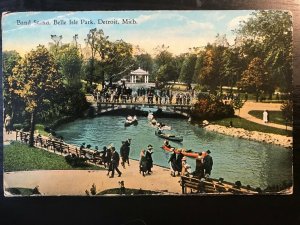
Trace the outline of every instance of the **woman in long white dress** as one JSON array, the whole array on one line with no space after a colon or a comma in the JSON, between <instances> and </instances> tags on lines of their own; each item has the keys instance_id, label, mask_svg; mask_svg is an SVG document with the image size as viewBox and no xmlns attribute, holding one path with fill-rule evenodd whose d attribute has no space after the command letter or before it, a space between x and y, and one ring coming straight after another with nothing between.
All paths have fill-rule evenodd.
<instances>
[{"instance_id":1,"label":"woman in long white dress","mask_svg":"<svg viewBox=\"0 0 300 225\"><path fill-rule=\"evenodd\" d=\"M263 122L266 123L268 122L268 112L265 110L264 109L263 116Z\"/></svg>"}]
</instances>

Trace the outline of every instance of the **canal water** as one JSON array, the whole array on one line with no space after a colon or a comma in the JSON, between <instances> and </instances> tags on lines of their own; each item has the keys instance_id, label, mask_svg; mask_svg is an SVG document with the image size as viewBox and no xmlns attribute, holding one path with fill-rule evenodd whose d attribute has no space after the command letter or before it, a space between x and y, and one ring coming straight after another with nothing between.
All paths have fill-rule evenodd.
<instances>
[{"instance_id":1,"label":"canal water","mask_svg":"<svg viewBox=\"0 0 300 225\"><path fill-rule=\"evenodd\" d=\"M249 184L253 187L258 187L265 188L268 186L279 185L283 182L292 182L292 151L284 148L268 144L245 140L210 132L189 123L185 119L163 118L159 118L158 122L162 122L172 127L172 131L165 131L184 136L182 144L170 141L171 146L180 147L197 151L205 151L209 149L214 162L213 168L211 176L215 178L223 177L224 180L232 182L239 180L245 185ZM104 146L113 144L119 152L121 141L131 138L132 139L130 155L131 159L138 159L141 149L146 149L149 143L154 147L153 159L155 164L162 166L168 167L169 153L160 148L163 143L163 139L158 137L154 134L155 128L150 125L146 117L140 117L137 126L124 127L125 118L121 116L103 116L90 119L80 119L70 123L61 125L56 131L58 135L62 135L67 143L79 145L84 142L100 149ZM195 164L195 159L188 158L188 162L194 170Z\"/></svg>"}]
</instances>

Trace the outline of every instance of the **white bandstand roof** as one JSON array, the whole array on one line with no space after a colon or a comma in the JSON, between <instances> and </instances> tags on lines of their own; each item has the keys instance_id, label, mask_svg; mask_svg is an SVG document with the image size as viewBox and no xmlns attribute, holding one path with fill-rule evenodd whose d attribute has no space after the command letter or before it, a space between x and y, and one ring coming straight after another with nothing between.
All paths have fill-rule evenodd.
<instances>
[{"instance_id":1,"label":"white bandstand roof","mask_svg":"<svg viewBox=\"0 0 300 225\"><path fill-rule=\"evenodd\" d=\"M149 73L148 72L144 70L139 67L138 69L131 72L130 74L135 75L143 75L141 76L145 75L149 75Z\"/></svg>"}]
</instances>

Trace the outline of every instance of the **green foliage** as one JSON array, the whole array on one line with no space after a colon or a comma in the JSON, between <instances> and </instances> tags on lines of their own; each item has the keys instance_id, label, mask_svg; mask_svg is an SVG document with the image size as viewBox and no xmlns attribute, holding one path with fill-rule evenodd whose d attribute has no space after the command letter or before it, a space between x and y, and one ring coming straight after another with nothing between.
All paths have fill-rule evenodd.
<instances>
[{"instance_id":1,"label":"green foliage","mask_svg":"<svg viewBox=\"0 0 300 225\"><path fill-rule=\"evenodd\" d=\"M241 24L240 28L236 31L237 35L241 36L243 39L242 52L249 62L256 57L260 57L266 67L268 72L272 77L271 82L273 91L277 87L282 88L280 89L290 91L292 87L292 15L287 11L265 10L252 12L252 17L247 21Z\"/></svg>"},{"instance_id":2,"label":"green foliage","mask_svg":"<svg viewBox=\"0 0 300 225\"><path fill-rule=\"evenodd\" d=\"M241 79L238 83L238 86L249 92L253 92L257 93L257 97L258 97L258 93L264 90L267 90L269 86L269 82L270 80L269 75L266 71L264 67L263 62L260 58L256 57L250 63L247 69L243 73Z\"/></svg>"},{"instance_id":3,"label":"green foliage","mask_svg":"<svg viewBox=\"0 0 300 225\"><path fill-rule=\"evenodd\" d=\"M153 66L154 62L150 54L146 53L144 54L136 55L135 58L135 60L137 67L141 67L142 69L148 71L151 75L153 68Z\"/></svg>"},{"instance_id":4,"label":"green foliage","mask_svg":"<svg viewBox=\"0 0 300 225\"><path fill-rule=\"evenodd\" d=\"M48 152L44 150L32 147L28 147L28 145L22 144L18 142L13 142L12 144L4 146L4 172L17 171L43 170L69 170L76 169L97 170L102 169L95 166L89 165L85 167L79 167L74 168L64 161L64 157Z\"/></svg>"},{"instance_id":5,"label":"green foliage","mask_svg":"<svg viewBox=\"0 0 300 225\"><path fill-rule=\"evenodd\" d=\"M154 69L154 73L156 77L156 81L161 82L167 82L173 80L177 80L179 74L178 68L177 70L175 62L171 53L166 50L168 49L163 47L156 56L154 60L155 64Z\"/></svg>"},{"instance_id":6,"label":"green foliage","mask_svg":"<svg viewBox=\"0 0 300 225\"><path fill-rule=\"evenodd\" d=\"M282 111L268 111L269 115L269 122L278 124L282 125L286 125L286 120L282 113ZM262 119L262 116L264 111L262 110L253 110L249 111L249 114L259 119ZM290 125L289 123L288 125Z\"/></svg>"},{"instance_id":7,"label":"green foliage","mask_svg":"<svg viewBox=\"0 0 300 225\"><path fill-rule=\"evenodd\" d=\"M16 122L20 122L19 119L22 115L21 114L22 108L24 111L25 105L26 104L22 100L17 94L12 91L13 88L16 88L16 84L11 84L8 82L9 76L10 78L13 74L13 69L19 62L20 64L21 59L20 54L15 51L4 51L3 54L3 93L5 113L11 115L13 121Z\"/></svg>"},{"instance_id":8,"label":"green foliage","mask_svg":"<svg viewBox=\"0 0 300 225\"><path fill-rule=\"evenodd\" d=\"M59 67L59 70L61 73L68 86L78 86L80 83L82 66L83 60L81 56L78 48L72 45L69 46L64 48L59 49L55 56L56 56L56 60Z\"/></svg>"},{"instance_id":9,"label":"green foliage","mask_svg":"<svg viewBox=\"0 0 300 225\"><path fill-rule=\"evenodd\" d=\"M86 162L87 159L75 156L76 155L71 156L73 155L69 155L65 156L65 160L72 168L76 168L85 167L89 165Z\"/></svg>"},{"instance_id":10,"label":"green foliage","mask_svg":"<svg viewBox=\"0 0 300 225\"><path fill-rule=\"evenodd\" d=\"M56 91L58 87L62 85L61 78L58 72L53 58L48 51L44 46L39 45L36 50L33 50L25 56L25 58L18 64L14 67L12 75L8 78L9 85L13 87L11 91L23 98L26 105L26 110L29 112L33 112L43 105L44 100L51 98L51 95Z\"/></svg>"},{"instance_id":11,"label":"green foliage","mask_svg":"<svg viewBox=\"0 0 300 225\"><path fill-rule=\"evenodd\" d=\"M206 85L209 86L210 90L211 90L215 91L218 86L222 85L222 76L221 78L222 70L222 64L223 52L224 52L226 48L222 46L215 46L207 45L203 55L200 56L198 63L197 68L201 68L198 73L198 76L196 76L199 81L202 85Z\"/></svg>"},{"instance_id":12,"label":"green foliage","mask_svg":"<svg viewBox=\"0 0 300 225\"><path fill-rule=\"evenodd\" d=\"M284 102L281 106L282 115L285 120L289 122L292 122L293 118L293 102L292 100L288 100Z\"/></svg>"},{"instance_id":13,"label":"green foliage","mask_svg":"<svg viewBox=\"0 0 300 225\"><path fill-rule=\"evenodd\" d=\"M195 103L191 112L192 117L199 119L205 119L209 120L213 119L213 120L222 118L231 117L234 115L234 111L232 105L226 105L220 100L219 100L217 96L211 95L201 95L196 103Z\"/></svg>"},{"instance_id":14,"label":"green foliage","mask_svg":"<svg viewBox=\"0 0 300 225\"><path fill-rule=\"evenodd\" d=\"M292 136L292 131L287 131L284 129L282 129L271 127L256 123L250 121L239 117L234 117L230 118L225 118L221 120L217 120L213 123L224 126L228 126L230 123L231 120L234 128L242 128L249 131L257 131L265 133L269 133L283 135Z\"/></svg>"},{"instance_id":15,"label":"green foliage","mask_svg":"<svg viewBox=\"0 0 300 225\"><path fill-rule=\"evenodd\" d=\"M196 54L190 54L186 56L181 67L180 75L179 77L179 81L184 82L188 84L191 84L193 79L195 68L197 58Z\"/></svg>"}]
</instances>

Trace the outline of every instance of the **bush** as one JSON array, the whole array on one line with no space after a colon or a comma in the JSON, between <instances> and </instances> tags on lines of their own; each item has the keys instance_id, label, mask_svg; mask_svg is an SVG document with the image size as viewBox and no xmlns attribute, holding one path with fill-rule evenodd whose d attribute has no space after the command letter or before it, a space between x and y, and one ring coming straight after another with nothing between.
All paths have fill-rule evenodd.
<instances>
[{"instance_id":1,"label":"bush","mask_svg":"<svg viewBox=\"0 0 300 225\"><path fill-rule=\"evenodd\" d=\"M75 156L77 155L71 154L73 155L69 155L65 156L65 159L67 163L73 167L83 167L87 166L86 161L88 159L84 158L82 158Z\"/></svg>"},{"instance_id":2,"label":"bush","mask_svg":"<svg viewBox=\"0 0 300 225\"><path fill-rule=\"evenodd\" d=\"M232 117L234 114L234 110L232 106L230 105L225 105L223 102L216 99L212 100L213 99L199 99L195 104L192 110L191 114L193 118L204 120L204 119L211 120L220 119L228 117Z\"/></svg>"}]
</instances>

